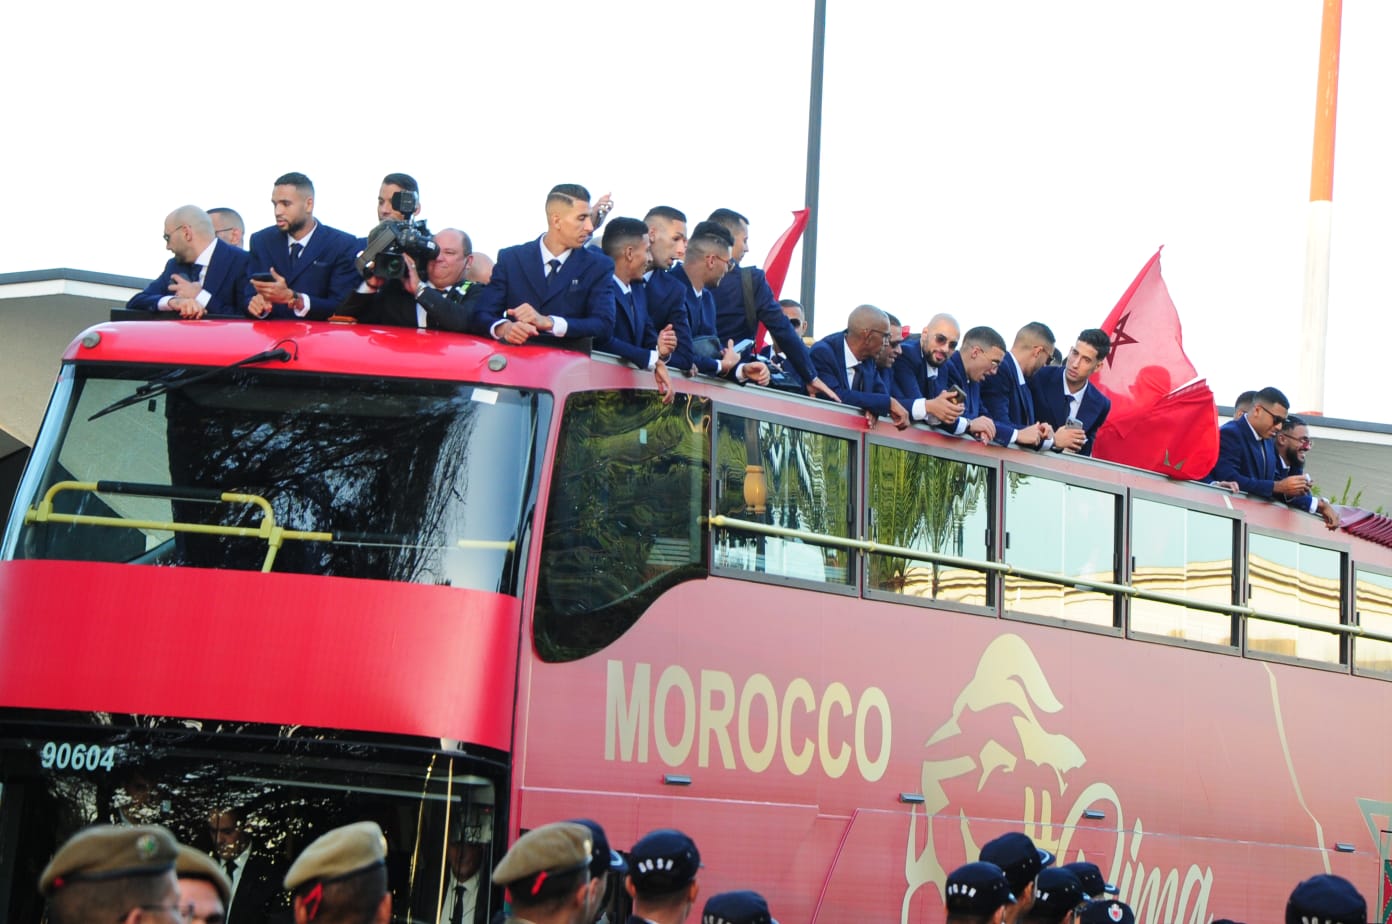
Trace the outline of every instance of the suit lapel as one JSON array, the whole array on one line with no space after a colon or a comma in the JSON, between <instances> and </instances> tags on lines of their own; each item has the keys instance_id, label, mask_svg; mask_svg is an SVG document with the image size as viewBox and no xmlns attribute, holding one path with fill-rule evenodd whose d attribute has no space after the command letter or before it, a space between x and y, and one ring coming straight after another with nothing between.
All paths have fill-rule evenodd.
<instances>
[{"instance_id":1,"label":"suit lapel","mask_svg":"<svg viewBox=\"0 0 1392 924\"><path fill-rule=\"evenodd\" d=\"M216 243L211 257L209 266L205 269L203 285L203 289L211 293L217 293L221 288L231 263L231 256L224 250L229 246L219 239Z\"/></svg>"},{"instance_id":2,"label":"suit lapel","mask_svg":"<svg viewBox=\"0 0 1392 924\"><path fill-rule=\"evenodd\" d=\"M287 268L285 275L286 283L293 289L293 283L312 265L314 260L323 250L326 245L326 237L323 224L316 224L315 232L310 238L309 243L305 245L294 268L290 268L290 260L289 251L290 241L288 235L282 236L282 257Z\"/></svg>"}]
</instances>

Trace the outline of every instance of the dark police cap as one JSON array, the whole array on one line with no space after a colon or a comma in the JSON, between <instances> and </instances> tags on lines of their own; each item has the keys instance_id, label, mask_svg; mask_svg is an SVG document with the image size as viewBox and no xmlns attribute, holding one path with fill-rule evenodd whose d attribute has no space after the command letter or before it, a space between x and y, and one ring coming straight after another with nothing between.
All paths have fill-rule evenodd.
<instances>
[{"instance_id":1,"label":"dark police cap","mask_svg":"<svg viewBox=\"0 0 1392 924\"><path fill-rule=\"evenodd\" d=\"M1126 903L1110 899L1089 902L1083 909L1078 918L1078 924L1135 924L1135 919L1133 911Z\"/></svg>"},{"instance_id":2,"label":"dark police cap","mask_svg":"<svg viewBox=\"0 0 1392 924\"><path fill-rule=\"evenodd\" d=\"M589 829L593 843L590 870L592 878L596 878L608 872L625 873L629 870L627 864L620 854L612 850L604 830L597 822L589 819L572 819L571 823L582 825Z\"/></svg>"},{"instance_id":3,"label":"dark police cap","mask_svg":"<svg viewBox=\"0 0 1392 924\"><path fill-rule=\"evenodd\" d=\"M694 880L700 867L700 855L694 842L682 832L670 829L658 829L647 834L634 845L629 855L629 874L638 892L650 895L657 895L672 892L684 887Z\"/></svg>"},{"instance_id":4,"label":"dark police cap","mask_svg":"<svg viewBox=\"0 0 1392 924\"><path fill-rule=\"evenodd\" d=\"M592 857L593 841L590 830L582 824L560 822L540 826L525 833L513 844L493 872L492 877L494 883L503 886L518 887L534 896L540 897L548 879L575 873L588 868Z\"/></svg>"},{"instance_id":5,"label":"dark police cap","mask_svg":"<svg viewBox=\"0 0 1392 924\"><path fill-rule=\"evenodd\" d=\"M1305 880L1297 885L1291 894L1286 909L1285 919L1288 924L1367 924L1367 907L1364 898L1349 881L1336 875L1320 874Z\"/></svg>"},{"instance_id":6,"label":"dark police cap","mask_svg":"<svg viewBox=\"0 0 1392 924\"><path fill-rule=\"evenodd\" d=\"M387 845L382 830L375 822L363 821L331 830L312 842L299 856L284 876L284 888L293 891L310 882L331 882L351 877L385 864Z\"/></svg>"},{"instance_id":7,"label":"dark police cap","mask_svg":"<svg viewBox=\"0 0 1392 924\"><path fill-rule=\"evenodd\" d=\"M1060 921L1066 913L1072 910L1087 897L1084 887L1078 877L1067 867L1046 869L1041 871L1036 879L1036 896L1031 915Z\"/></svg>"},{"instance_id":8,"label":"dark police cap","mask_svg":"<svg viewBox=\"0 0 1392 924\"><path fill-rule=\"evenodd\" d=\"M1021 892L1042 869L1053 864L1054 858L1052 854L1037 847L1029 837L1019 832L1010 832L991 841L981 848L980 860L994 864L1003 870L1014 891Z\"/></svg>"},{"instance_id":9,"label":"dark police cap","mask_svg":"<svg viewBox=\"0 0 1392 924\"><path fill-rule=\"evenodd\" d=\"M132 826L98 825L82 829L60 847L43 871L39 880L39 891L46 896L74 882L97 881L166 873L174 868L179 845L171 833L162 826Z\"/></svg>"},{"instance_id":10,"label":"dark police cap","mask_svg":"<svg viewBox=\"0 0 1392 924\"><path fill-rule=\"evenodd\" d=\"M197 879L209 882L217 891L224 906L229 902L232 888L231 882L221 867L209 855L180 843L174 869L179 879Z\"/></svg>"},{"instance_id":11,"label":"dark police cap","mask_svg":"<svg viewBox=\"0 0 1392 924\"><path fill-rule=\"evenodd\" d=\"M1106 881L1097 865L1091 862L1079 861L1064 865L1062 868L1073 872L1079 879L1086 895L1093 897L1105 894L1118 894L1117 886Z\"/></svg>"},{"instance_id":12,"label":"dark police cap","mask_svg":"<svg viewBox=\"0 0 1392 924\"><path fill-rule=\"evenodd\" d=\"M947 877L945 889L945 905L948 913L984 916L992 915L998 907L1015 903L1016 898L1004 873L998 866L989 862L973 862L958 868Z\"/></svg>"},{"instance_id":13,"label":"dark police cap","mask_svg":"<svg viewBox=\"0 0 1392 924\"><path fill-rule=\"evenodd\" d=\"M702 916L702 924L779 924L771 916L766 900L757 892L745 890L720 893L713 896L705 903Z\"/></svg>"}]
</instances>

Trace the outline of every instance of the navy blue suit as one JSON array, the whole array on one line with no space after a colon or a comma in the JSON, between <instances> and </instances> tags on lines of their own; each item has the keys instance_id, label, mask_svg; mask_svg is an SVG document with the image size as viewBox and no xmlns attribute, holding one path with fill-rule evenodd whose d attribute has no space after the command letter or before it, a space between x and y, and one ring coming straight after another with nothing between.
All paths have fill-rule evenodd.
<instances>
[{"instance_id":1,"label":"navy blue suit","mask_svg":"<svg viewBox=\"0 0 1392 924\"><path fill-rule=\"evenodd\" d=\"M608 340L614 328L616 308L612 280L615 265L608 256L585 247L572 249L562 264L555 283L547 278L548 267L543 263L539 239L505 248L499 253L489 284L485 287L475 314L474 332L487 336L497 322L507 319L505 312L528 303L541 314L563 317L567 323L566 337L558 339L544 332L531 342L557 344L591 337L595 344Z\"/></svg>"},{"instance_id":2,"label":"navy blue suit","mask_svg":"<svg viewBox=\"0 0 1392 924\"><path fill-rule=\"evenodd\" d=\"M843 403L862 408L881 416L889 415L891 398L889 379L878 368L873 356L863 361L861 368L862 379L858 388L854 387L857 383L849 381L845 361L845 346L846 332L842 331L828 336L818 341L810 351L815 371L822 381L836 393Z\"/></svg>"},{"instance_id":3,"label":"navy blue suit","mask_svg":"<svg viewBox=\"0 0 1392 924\"><path fill-rule=\"evenodd\" d=\"M357 237L319 223L292 270L290 266L289 235L273 226L257 231L250 239L250 265L252 273L268 272L272 267L282 276L290 289L308 296L310 301L307 319L322 320L332 316L363 281L354 263L359 250ZM276 319L292 319L296 316L287 305L277 303L268 317ZM257 292L248 281L239 307L244 311Z\"/></svg>"},{"instance_id":4,"label":"navy blue suit","mask_svg":"<svg viewBox=\"0 0 1392 924\"><path fill-rule=\"evenodd\" d=\"M1036 422L1037 417L1028 381L1020 384L1020 370L1012 353L1006 351L997 371L981 383L981 399L987 415L994 421L996 429L995 443L1008 446L1016 430L1024 428Z\"/></svg>"},{"instance_id":5,"label":"navy blue suit","mask_svg":"<svg viewBox=\"0 0 1392 924\"><path fill-rule=\"evenodd\" d=\"M247 283L250 254L217 238L210 261L204 272L203 290L211 296L206 308L208 314L238 317L246 317L240 303L243 289ZM126 307L132 309L158 310L158 303L161 298L171 294L168 288L175 273L192 279L193 267L170 258L162 274L141 292L131 298Z\"/></svg>"},{"instance_id":6,"label":"navy blue suit","mask_svg":"<svg viewBox=\"0 0 1392 924\"><path fill-rule=\"evenodd\" d=\"M695 352L692 345L695 338L704 337L716 337L716 305L714 293L707 287L698 296L692 286L683 266L675 266L668 273L670 279L680 285L690 337L687 343L688 357L700 372L710 375L720 375L720 360ZM724 340L719 345L723 348Z\"/></svg>"},{"instance_id":7,"label":"navy blue suit","mask_svg":"<svg viewBox=\"0 0 1392 924\"><path fill-rule=\"evenodd\" d=\"M688 286L674 278L668 271L658 269L649 273L645 287L646 309L655 330L659 332L670 324L677 339L677 345L669 360L669 365L684 372L690 370L693 364L692 337L683 291Z\"/></svg>"},{"instance_id":8,"label":"navy blue suit","mask_svg":"<svg viewBox=\"0 0 1392 924\"><path fill-rule=\"evenodd\" d=\"M963 411L958 421L950 426L938 424L938 428L950 433L956 434L963 421L970 422L984 413L981 390L981 383L968 381L960 351L953 353L939 371L939 378L945 378L942 388L948 388L956 384L964 393Z\"/></svg>"},{"instance_id":9,"label":"navy blue suit","mask_svg":"<svg viewBox=\"0 0 1392 924\"><path fill-rule=\"evenodd\" d=\"M944 385L941 373L930 378L926 373L928 367L918 339L904 341L901 348L901 354L892 368L894 380L893 385L893 394L907 408L912 402L921 398L930 400L937 397L943 389Z\"/></svg>"},{"instance_id":10,"label":"navy blue suit","mask_svg":"<svg viewBox=\"0 0 1392 924\"><path fill-rule=\"evenodd\" d=\"M792 326L767 282L762 269L732 266L715 289L716 313L715 330L721 344L756 338L757 323L761 321L803 382L810 382L815 375L808 349ZM742 273L749 273L753 278L754 298L756 309L756 324L751 327L745 306L742 279Z\"/></svg>"},{"instance_id":11,"label":"navy blue suit","mask_svg":"<svg viewBox=\"0 0 1392 924\"><path fill-rule=\"evenodd\" d=\"M611 277L616 305L615 319L611 336L604 342L595 344L595 348L618 355L642 369L648 368L652 351L656 349L657 332L648 315L646 286L641 279L635 281L627 295L622 291L617 280Z\"/></svg>"},{"instance_id":12,"label":"navy blue suit","mask_svg":"<svg viewBox=\"0 0 1392 924\"><path fill-rule=\"evenodd\" d=\"M1272 498L1277 468L1274 446L1272 439L1259 439L1244 417L1223 424L1219 430L1220 443L1218 460L1206 481L1233 481L1246 493L1267 498Z\"/></svg>"},{"instance_id":13,"label":"navy blue suit","mask_svg":"<svg viewBox=\"0 0 1392 924\"><path fill-rule=\"evenodd\" d=\"M1044 366L1028 382L1032 396L1038 420L1046 422L1056 430L1064 427L1071 416L1083 425L1087 440L1077 454L1091 456L1097 432L1110 414L1111 400L1095 386L1086 387L1077 412L1069 415L1070 402L1065 394L1064 369L1059 366Z\"/></svg>"}]
</instances>

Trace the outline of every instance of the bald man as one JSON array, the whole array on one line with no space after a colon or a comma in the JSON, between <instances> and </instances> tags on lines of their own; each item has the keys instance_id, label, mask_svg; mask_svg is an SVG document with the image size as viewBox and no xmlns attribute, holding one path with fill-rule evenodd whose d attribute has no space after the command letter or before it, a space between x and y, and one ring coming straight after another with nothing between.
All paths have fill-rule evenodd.
<instances>
[{"instance_id":1,"label":"bald man","mask_svg":"<svg viewBox=\"0 0 1392 924\"><path fill-rule=\"evenodd\" d=\"M237 301L248 277L250 257L245 251L217 238L210 216L196 205L185 205L171 212L164 221L163 239L167 250L173 254L159 277L127 303L127 308L163 312L186 319L198 319L210 315L242 317Z\"/></svg>"}]
</instances>

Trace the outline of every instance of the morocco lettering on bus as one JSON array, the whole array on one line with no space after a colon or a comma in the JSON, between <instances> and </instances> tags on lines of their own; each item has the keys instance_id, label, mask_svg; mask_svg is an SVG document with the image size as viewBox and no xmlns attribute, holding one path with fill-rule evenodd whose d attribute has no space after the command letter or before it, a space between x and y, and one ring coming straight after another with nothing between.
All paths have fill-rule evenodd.
<instances>
[{"instance_id":1,"label":"morocco lettering on bus","mask_svg":"<svg viewBox=\"0 0 1392 924\"><path fill-rule=\"evenodd\" d=\"M695 752L697 766L765 772L778 761L790 774L804 775L815 766L829 778L840 778L853 768L865 781L876 782L886 773L891 755L892 725L889 701L881 689L871 686L857 692L837 681L818 690L805 678L795 678L780 686L763 673L754 673L738 684L729 672L702 669L695 674L676 664L663 668L653 684L654 666L644 662L633 663L629 672L621 660L607 661L605 740L605 760L648 763L653 749L661 763L674 768L685 766Z\"/></svg>"}]
</instances>

